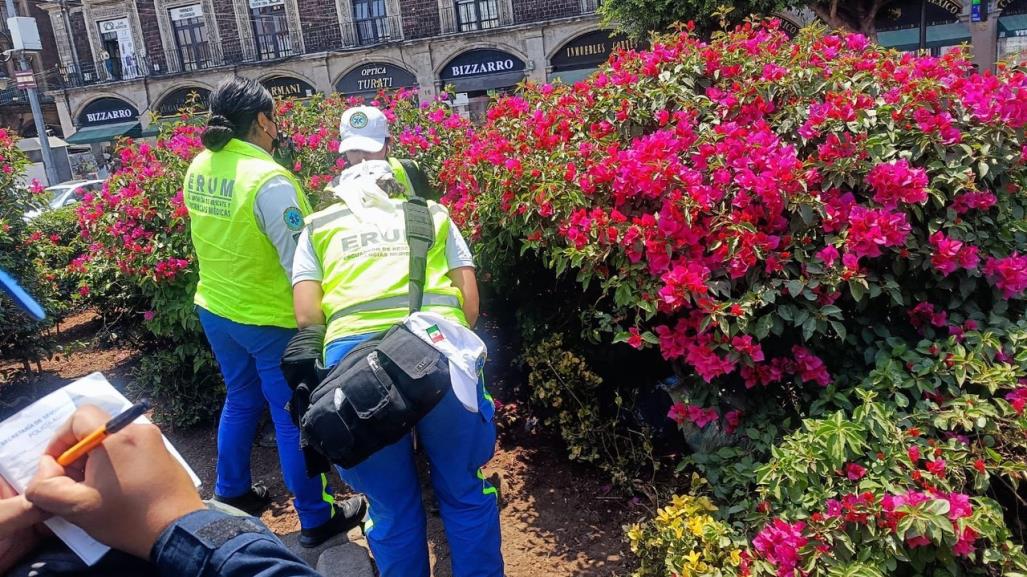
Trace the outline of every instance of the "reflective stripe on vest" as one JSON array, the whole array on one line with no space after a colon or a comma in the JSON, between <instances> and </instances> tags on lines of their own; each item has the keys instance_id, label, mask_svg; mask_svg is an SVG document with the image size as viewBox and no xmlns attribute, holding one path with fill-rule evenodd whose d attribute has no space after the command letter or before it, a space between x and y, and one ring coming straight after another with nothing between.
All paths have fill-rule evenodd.
<instances>
[{"instance_id":1,"label":"reflective stripe on vest","mask_svg":"<svg viewBox=\"0 0 1027 577\"><path fill-rule=\"evenodd\" d=\"M383 331L407 317L409 302L409 248L406 241L404 214L401 201L396 201L395 210L391 217L375 223L364 222L341 202L307 218L308 234L323 273L322 286L322 311L329 320L325 343L347 336ZM423 303L424 310L438 313L458 323L466 325L461 306L461 294L448 276L449 269L446 248L450 221L445 207L429 201L436 241L428 251Z\"/></svg>"},{"instance_id":2,"label":"reflective stripe on vest","mask_svg":"<svg viewBox=\"0 0 1027 577\"><path fill-rule=\"evenodd\" d=\"M194 299L195 304L217 315L241 324L296 328L290 279L282 267L277 250L259 226L254 210L256 197L262 185L272 178L283 177L291 183L297 192L296 201L302 217L311 211L298 182L265 151L243 141L232 139L219 151L203 150L188 167L183 185L183 197L190 216L190 231L199 266L199 280Z\"/></svg>"},{"instance_id":3,"label":"reflective stripe on vest","mask_svg":"<svg viewBox=\"0 0 1027 577\"><path fill-rule=\"evenodd\" d=\"M327 321L330 323L340 318L361 312L400 309L409 309L410 298L405 295L374 300L344 308L334 313ZM422 301L422 306L446 306L458 308L462 305L456 296L432 294L424 294Z\"/></svg>"}]
</instances>

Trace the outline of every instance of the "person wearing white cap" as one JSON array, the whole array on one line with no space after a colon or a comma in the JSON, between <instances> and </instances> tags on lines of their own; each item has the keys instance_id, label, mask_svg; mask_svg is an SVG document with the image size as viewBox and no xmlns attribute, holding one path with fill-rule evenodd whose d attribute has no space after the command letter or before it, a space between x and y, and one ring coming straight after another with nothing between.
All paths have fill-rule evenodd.
<instances>
[{"instance_id":1,"label":"person wearing white cap","mask_svg":"<svg viewBox=\"0 0 1027 577\"><path fill-rule=\"evenodd\" d=\"M390 140L388 119L380 109L370 106L358 106L347 109L342 116L340 127L341 138L339 152L344 155L350 167L372 160L383 160L387 161L397 182L404 187L406 196L413 196L415 187L423 188L421 195L437 200L428 188L424 174L414 161L405 159L397 159L390 156Z\"/></svg>"},{"instance_id":2,"label":"person wearing white cap","mask_svg":"<svg viewBox=\"0 0 1027 577\"><path fill-rule=\"evenodd\" d=\"M421 186L398 182L395 165L388 160L388 123L379 109L359 107L347 110L343 116L341 147L351 164L331 190L342 201L307 218L293 264L294 303L299 327L325 326L323 365L331 369L360 343L404 320L411 331L448 357L452 385L441 400L413 427L431 465L431 478L449 544L454 577L503 577L497 488L487 481L481 469L492 457L495 445L494 405L480 376L485 356L484 346L471 330L478 315L478 291L472 255L444 206L427 200L434 240L426 253L421 312L410 315L411 248L407 240L404 201L411 192L421 193ZM382 577L430 577L425 516L411 433L400 440L381 449L357 465L338 471L351 488L366 495L369 502L367 538Z\"/></svg>"}]
</instances>

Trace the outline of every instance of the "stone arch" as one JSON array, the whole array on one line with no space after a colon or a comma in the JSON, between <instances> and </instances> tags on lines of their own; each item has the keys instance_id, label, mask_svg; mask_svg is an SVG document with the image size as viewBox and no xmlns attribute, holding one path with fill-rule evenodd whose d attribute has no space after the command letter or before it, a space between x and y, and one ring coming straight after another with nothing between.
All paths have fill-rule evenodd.
<instances>
[{"instance_id":1,"label":"stone arch","mask_svg":"<svg viewBox=\"0 0 1027 577\"><path fill-rule=\"evenodd\" d=\"M139 115L139 120L149 108L148 102L141 105L132 98L115 92L102 91L90 94L90 98L86 99L76 107L72 115L72 121L77 127L77 122L80 115L86 107L101 99L107 98L111 98L123 101L133 106Z\"/></svg>"},{"instance_id":2,"label":"stone arch","mask_svg":"<svg viewBox=\"0 0 1027 577\"><path fill-rule=\"evenodd\" d=\"M560 36L554 38L551 46L546 46L546 65L548 66L549 61L568 43L586 34L597 31L606 30L613 32L613 30L602 26L597 22L582 22L570 27L560 28Z\"/></svg>"}]
</instances>

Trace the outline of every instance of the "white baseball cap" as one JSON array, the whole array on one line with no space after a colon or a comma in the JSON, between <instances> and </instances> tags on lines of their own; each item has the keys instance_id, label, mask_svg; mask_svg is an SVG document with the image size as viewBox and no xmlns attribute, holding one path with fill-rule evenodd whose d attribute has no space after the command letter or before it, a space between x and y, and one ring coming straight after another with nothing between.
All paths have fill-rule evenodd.
<instances>
[{"instance_id":1,"label":"white baseball cap","mask_svg":"<svg viewBox=\"0 0 1027 577\"><path fill-rule=\"evenodd\" d=\"M341 141L339 147L339 152L344 153L348 151L361 151L375 153L382 150L389 135L388 120L379 108L368 106L358 106L346 110L342 116L340 126Z\"/></svg>"}]
</instances>

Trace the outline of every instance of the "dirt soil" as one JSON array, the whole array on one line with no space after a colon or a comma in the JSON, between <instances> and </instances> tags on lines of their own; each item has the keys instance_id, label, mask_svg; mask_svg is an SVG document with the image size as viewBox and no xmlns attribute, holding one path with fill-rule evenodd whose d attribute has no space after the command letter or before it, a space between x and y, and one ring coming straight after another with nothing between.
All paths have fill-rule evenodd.
<instances>
[{"instance_id":1,"label":"dirt soil","mask_svg":"<svg viewBox=\"0 0 1027 577\"><path fill-rule=\"evenodd\" d=\"M644 515L636 501L613 491L593 469L567 462L557 439L527 432L514 404L507 401L515 383L505 382L500 375L490 387L506 414L495 456L485 468L485 474L502 473L504 500L501 518L507 577L572 576L594 577L621 576L630 572L631 564L621 526ZM8 382L0 381L0 418L76 378L99 370L117 387L124 389L139 354L130 348L98 347L93 338L102 327L97 316L89 311L66 319L55 339L65 351L42 363L42 371L15 377ZM263 522L281 536L299 530L299 523L281 479L276 449L266 433L254 447L252 465L255 481L263 481L275 494L274 504L261 516ZM164 430L204 483L200 491L208 499L214 483L216 456L216 424L184 430ZM450 577L449 555L441 522L436 514L429 514L429 540L435 577ZM18 367L18 363L0 361L0 379ZM430 489L424 484L426 509L432 511ZM333 480L340 497L347 495L341 479Z\"/></svg>"}]
</instances>

